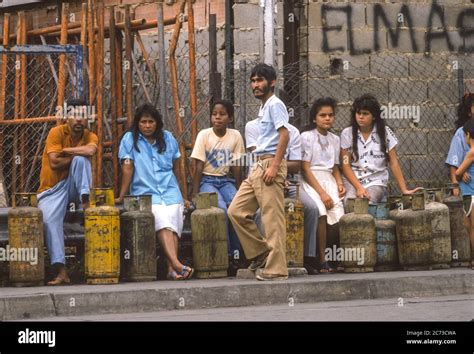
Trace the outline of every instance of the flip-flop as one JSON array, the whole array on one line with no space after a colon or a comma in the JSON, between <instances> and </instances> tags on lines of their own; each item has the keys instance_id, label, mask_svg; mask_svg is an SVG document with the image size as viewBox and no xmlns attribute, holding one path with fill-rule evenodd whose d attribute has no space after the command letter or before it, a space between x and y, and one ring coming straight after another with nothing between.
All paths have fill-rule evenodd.
<instances>
[{"instance_id":1,"label":"flip-flop","mask_svg":"<svg viewBox=\"0 0 474 354\"><path fill-rule=\"evenodd\" d=\"M184 280L183 276L182 275L177 273L176 271L172 271L167 274L167 280L171 280L175 281Z\"/></svg>"},{"instance_id":2,"label":"flip-flop","mask_svg":"<svg viewBox=\"0 0 474 354\"><path fill-rule=\"evenodd\" d=\"M179 273L180 277L181 275L184 281L185 280L191 279L194 273L194 269L188 266L183 266L183 270Z\"/></svg>"},{"instance_id":3,"label":"flip-flop","mask_svg":"<svg viewBox=\"0 0 474 354\"><path fill-rule=\"evenodd\" d=\"M66 285L69 285L70 283L70 279L68 278L62 278L56 277L55 279L47 283L48 286Z\"/></svg>"},{"instance_id":4,"label":"flip-flop","mask_svg":"<svg viewBox=\"0 0 474 354\"><path fill-rule=\"evenodd\" d=\"M325 274L334 273L335 271L329 264L327 261L320 264L319 270L320 274Z\"/></svg>"}]
</instances>

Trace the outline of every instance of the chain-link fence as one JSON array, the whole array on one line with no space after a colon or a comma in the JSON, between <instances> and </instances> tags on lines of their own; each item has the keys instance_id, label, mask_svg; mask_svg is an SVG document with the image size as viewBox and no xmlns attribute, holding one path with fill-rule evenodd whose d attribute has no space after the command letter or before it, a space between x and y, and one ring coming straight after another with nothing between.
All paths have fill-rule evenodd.
<instances>
[{"instance_id":1,"label":"chain-link fence","mask_svg":"<svg viewBox=\"0 0 474 354\"><path fill-rule=\"evenodd\" d=\"M464 90L474 90L474 56L438 56L426 57L422 55L402 56L398 55L374 54L362 65L354 66L349 58L332 60L328 66L315 65L303 61L286 66L279 71L277 95L286 103L290 117L290 123L299 128L309 123L309 110L313 101L318 98L330 96L339 101L333 130L337 135L346 127L350 125L350 108L354 99L365 93L373 94L382 105L387 125L393 128L399 141L397 151L401 167L409 186L442 187L448 180L448 171L444 163L457 118L457 109L460 97ZM247 122L257 117L260 102L252 96L249 84L250 69L257 63L242 61L235 73L235 85L236 127L244 135L244 127ZM392 177L391 185L393 193L398 193L398 188Z\"/></svg>"},{"instance_id":2,"label":"chain-link fence","mask_svg":"<svg viewBox=\"0 0 474 354\"><path fill-rule=\"evenodd\" d=\"M60 54L54 53L44 54L10 54L0 55L0 65L6 65L6 75L3 81L5 85L3 114L0 123L0 170L2 175L4 195L9 203L9 196L16 192L35 192L39 186L39 175L41 167L41 159L45 140L50 130L55 124L50 117L57 115L58 86ZM78 88L76 80L77 76L75 69L75 54L63 54L65 59L65 100L74 97ZM30 119L22 123L21 119ZM20 69L26 65L26 70Z\"/></svg>"},{"instance_id":3,"label":"chain-link fence","mask_svg":"<svg viewBox=\"0 0 474 354\"><path fill-rule=\"evenodd\" d=\"M397 149L402 169L410 186L439 186L448 180L444 161L453 131L459 99L464 89L474 91L474 61L472 55L427 56L414 54L408 55L373 54L367 57L367 63L357 60L358 65L353 64L351 57L331 60L329 66L317 65L302 61L280 68L278 78L277 93L287 105L291 123L299 128L309 122L308 112L312 102L319 97L332 96L339 102L334 129L337 134L350 124L350 107L354 99L364 93L373 93L387 110L387 124L394 129L399 141ZM166 85L165 128L173 132L177 139L187 144L191 143L190 75L189 46L187 32L182 29L176 51L180 113L185 129L184 134L178 136L170 76L169 58L166 59L166 78L161 78L159 74L160 65L156 31L143 32L134 35L133 85L134 107L148 101L160 108L160 85ZM16 73L17 55L8 55L5 97L5 121L17 118L44 117L54 115L56 110L59 54L25 55L27 65L25 90L21 89L21 80ZM37 122L33 124L6 124L0 121L0 137L3 150L1 159L4 184L8 196L15 191L36 191L38 186L42 152L47 135L54 122ZM245 60L234 63L233 81L235 113L234 127L244 135L245 123L257 117L260 102L254 98L249 85L249 75L256 61ZM196 54L197 120L199 130L209 127L210 76L209 71L209 37L206 31L196 30ZM106 51L104 74L104 141L112 141L111 101L116 98L111 96L110 59ZM67 53L65 99L73 97L77 88L74 55ZM113 170L110 158L111 148L107 145L104 151L105 160L103 168L104 186L113 186ZM218 51L216 60L219 73L226 73L223 49ZM165 53L169 54L169 41L165 40ZM225 88L225 78L222 74L221 88ZM170 30L166 35L167 40L173 35ZM126 71L122 71L124 84Z\"/></svg>"}]
</instances>

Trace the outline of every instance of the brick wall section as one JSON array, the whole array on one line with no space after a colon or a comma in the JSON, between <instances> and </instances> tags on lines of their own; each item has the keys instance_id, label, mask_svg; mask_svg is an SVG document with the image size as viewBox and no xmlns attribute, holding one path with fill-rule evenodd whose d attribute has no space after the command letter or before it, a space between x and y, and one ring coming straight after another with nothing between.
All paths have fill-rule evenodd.
<instances>
[{"instance_id":1,"label":"brick wall section","mask_svg":"<svg viewBox=\"0 0 474 354\"><path fill-rule=\"evenodd\" d=\"M23 10L27 12L28 22L28 29L38 28L58 24L56 20L58 12L56 2L31 6L29 6L4 9L3 12L7 12L6 10L12 14L10 32L16 28L16 15L17 11ZM195 27L205 27L209 24L206 16L209 12L206 6L210 8L211 13L217 14L217 23L220 24L224 23L225 17L225 2L220 0L194 0ZM132 6L135 10L135 18L138 19L155 20L157 15L156 4L152 3L134 0L104 0L104 4L106 8L114 5L118 7L128 4ZM180 6L180 1L168 5L165 1L164 10L164 18L175 16L178 11ZM81 20L81 7L82 1L70 1L70 13L74 13L77 22ZM0 19L1 31L3 31L3 16L0 12ZM105 23L108 24L108 13L106 10L105 19Z\"/></svg>"}]
</instances>

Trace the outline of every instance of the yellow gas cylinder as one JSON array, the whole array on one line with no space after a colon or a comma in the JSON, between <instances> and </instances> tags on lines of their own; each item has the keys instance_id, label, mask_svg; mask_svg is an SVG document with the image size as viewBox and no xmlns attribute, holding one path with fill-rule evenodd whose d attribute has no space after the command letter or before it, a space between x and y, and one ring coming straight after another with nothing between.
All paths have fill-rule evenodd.
<instances>
[{"instance_id":1,"label":"yellow gas cylinder","mask_svg":"<svg viewBox=\"0 0 474 354\"><path fill-rule=\"evenodd\" d=\"M299 191L300 185L296 182L296 198L285 198L285 207L286 229L286 255L288 267L303 267L304 259L304 208L299 198Z\"/></svg>"},{"instance_id":2,"label":"yellow gas cylinder","mask_svg":"<svg viewBox=\"0 0 474 354\"><path fill-rule=\"evenodd\" d=\"M119 212L118 208L114 207L114 195L112 189L92 189L90 196L90 206L85 212L85 275L87 284L113 284L118 283L120 270L120 225Z\"/></svg>"},{"instance_id":3,"label":"yellow gas cylinder","mask_svg":"<svg viewBox=\"0 0 474 354\"><path fill-rule=\"evenodd\" d=\"M193 262L196 272L195 277L201 279L218 278L227 276L228 262L228 250L227 227L225 211L217 207L218 200L217 193L199 193L193 200L196 206L196 210L191 215L192 243Z\"/></svg>"},{"instance_id":4,"label":"yellow gas cylinder","mask_svg":"<svg viewBox=\"0 0 474 354\"><path fill-rule=\"evenodd\" d=\"M6 249L7 260L9 260L9 278L12 285L20 287L25 286L40 286L44 285L44 255L43 220L42 211L37 208L37 198L35 193L16 193L13 199L13 206L8 213L8 225L9 243Z\"/></svg>"}]
</instances>

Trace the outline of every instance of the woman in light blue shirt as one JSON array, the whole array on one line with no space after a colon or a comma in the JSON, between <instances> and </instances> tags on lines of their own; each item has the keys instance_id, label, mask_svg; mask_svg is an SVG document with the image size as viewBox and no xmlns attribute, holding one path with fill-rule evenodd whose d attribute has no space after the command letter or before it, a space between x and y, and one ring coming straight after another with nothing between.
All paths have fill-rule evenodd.
<instances>
[{"instance_id":1,"label":"woman in light blue shirt","mask_svg":"<svg viewBox=\"0 0 474 354\"><path fill-rule=\"evenodd\" d=\"M177 141L169 131L164 130L161 115L152 104L144 104L136 110L131 130L125 133L121 141L119 149L119 157L122 167L122 182L119 196L115 202L122 203L124 197L129 191L131 195L152 195L152 211L155 217L155 230L168 262L168 279L175 280L183 280L191 278L193 271L191 267L183 265L178 259L178 239L181 235L183 224L183 214L184 210L183 199L175 174L180 153Z\"/></svg>"}]
</instances>

